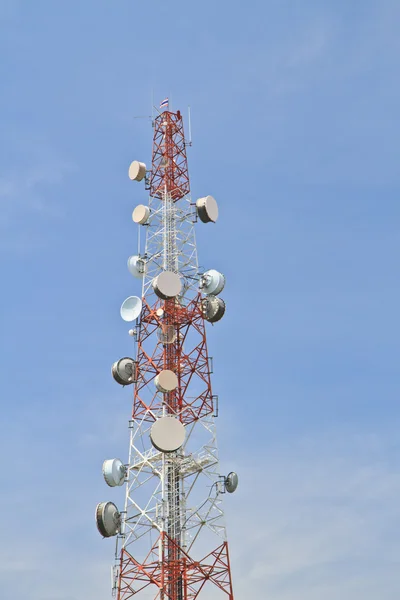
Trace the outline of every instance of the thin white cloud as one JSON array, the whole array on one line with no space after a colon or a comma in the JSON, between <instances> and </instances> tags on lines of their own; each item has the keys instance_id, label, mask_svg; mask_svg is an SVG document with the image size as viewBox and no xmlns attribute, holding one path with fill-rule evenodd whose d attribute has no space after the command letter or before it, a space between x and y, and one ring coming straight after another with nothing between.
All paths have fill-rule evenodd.
<instances>
[{"instance_id":1,"label":"thin white cloud","mask_svg":"<svg viewBox=\"0 0 400 600\"><path fill-rule=\"evenodd\" d=\"M360 439L340 437L323 440L310 440L306 446L300 444L259 461L243 476L236 519L230 519L232 553L238 598L271 598L275 600L338 600L350 600L355 596L370 600L376 600L376 586L380 583L382 591L379 599L392 598L387 583L399 594L400 586L397 576L400 559L400 545L394 532L400 526L400 508L397 500L400 493L400 475L385 457L385 451L372 451L368 435L360 445ZM384 440L380 440L380 448L385 448Z\"/></svg>"},{"instance_id":2,"label":"thin white cloud","mask_svg":"<svg viewBox=\"0 0 400 600\"><path fill-rule=\"evenodd\" d=\"M302 33L302 38L292 43L286 61L286 66L290 68L301 68L314 63L322 57L329 42L331 36L330 27L327 21L323 22L321 21L312 25L308 31Z\"/></svg>"},{"instance_id":3,"label":"thin white cloud","mask_svg":"<svg viewBox=\"0 0 400 600\"><path fill-rule=\"evenodd\" d=\"M13 171L6 173L0 173L0 224L9 225L13 218L20 217L22 213L30 214L35 213L40 213L46 211L51 213L55 211L56 204L48 200L44 192L47 187L56 185L61 183L66 175L73 169L72 165L65 161L53 159L52 161L46 164L40 163L27 167L21 165L20 172Z\"/></svg>"},{"instance_id":4,"label":"thin white cloud","mask_svg":"<svg viewBox=\"0 0 400 600\"><path fill-rule=\"evenodd\" d=\"M48 143L40 139L35 138L34 134L24 135L19 135L14 132L6 136L5 147L9 147L12 157L11 166L7 167L7 161L3 161L3 168L0 167L0 230L1 236L0 251L15 252L22 252L43 244L43 235L35 232L43 219L61 219L63 212L63 205L61 199L63 195L62 185L76 168L74 164L67 160Z\"/></svg>"}]
</instances>

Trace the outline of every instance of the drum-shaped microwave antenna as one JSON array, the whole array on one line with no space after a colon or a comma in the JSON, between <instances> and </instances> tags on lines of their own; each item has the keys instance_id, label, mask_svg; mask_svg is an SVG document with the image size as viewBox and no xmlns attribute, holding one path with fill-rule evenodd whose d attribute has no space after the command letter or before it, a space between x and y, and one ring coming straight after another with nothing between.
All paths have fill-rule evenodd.
<instances>
[{"instance_id":1,"label":"drum-shaped microwave antenna","mask_svg":"<svg viewBox=\"0 0 400 600\"><path fill-rule=\"evenodd\" d=\"M172 391L176 389L178 385L178 377L173 371L169 370L162 370L155 378L155 384L159 392L167 393Z\"/></svg>"},{"instance_id":2,"label":"drum-shaped microwave antenna","mask_svg":"<svg viewBox=\"0 0 400 600\"><path fill-rule=\"evenodd\" d=\"M238 475L234 472L230 472L226 478L225 479L225 488L228 493L232 493L235 492L238 486Z\"/></svg>"},{"instance_id":3,"label":"drum-shaped microwave antenna","mask_svg":"<svg viewBox=\"0 0 400 600\"><path fill-rule=\"evenodd\" d=\"M135 223L143 225L148 221L150 214L150 209L148 206L140 204L134 209L132 215L132 219Z\"/></svg>"},{"instance_id":4,"label":"drum-shaped microwave antenna","mask_svg":"<svg viewBox=\"0 0 400 600\"><path fill-rule=\"evenodd\" d=\"M142 308L142 302L140 298L136 296L130 296L123 302L120 309L120 313L121 317L124 321L129 322L133 321L138 318L141 312Z\"/></svg>"},{"instance_id":5,"label":"drum-shaped microwave antenna","mask_svg":"<svg viewBox=\"0 0 400 600\"><path fill-rule=\"evenodd\" d=\"M222 299L214 295L210 295L202 300L201 305L201 310L204 317L208 322L214 323L220 320L223 316L225 312L225 303Z\"/></svg>"},{"instance_id":6,"label":"drum-shaped microwave antenna","mask_svg":"<svg viewBox=\"0 0 400 600\"><path fill-rule=\"evenodd\" d=\"M134 383L137 379L137 364L131 357L125 357L113 363L112 368L112 375L115 381L121 385L125 386Z\"/></svg>"},{"instance_id":7,"label":"drum-shaped microwave antenna","mask_svg":"<svg viewBox=\"0 0 400 600\"><path fill-rule=\"evenodd\" d=\"M211 269L203 274L200 281L200 287L203 292L208 295L218 295L224 289L225 283L225 279L224 275L219 272L215 270Z\"/></svg>"},{"instance_id":8,"label":"drum-shaped microwave antenna","mask_svg":"<svg viewBox=\"0 0 400 600\"><path fill-rule=\"evenodd\" d=\"M215 199L211 196L207 196L196 200L196 206L198 215L201 221L205 223L212 222L216 222L218 218L218 205Z\"/></svg>"},{"instance_id":9,"label":"drum-shaped microwave antenna","mask_svg":"<svg viewBox=\"0 0 400 600\"><path fill-rule=\"evenodd\" d=\"M156 277L154 279L152 283L153 288L158 297L163 299L167 299L172 298L176 296L181 292L182 286L181 280L178 274L171 271L163 271Z\"/></svg>"},{"instance_id":10,"label":"drum-shaped microwave antenna","mask_svg":"<svg viewBox=\"0 0 400 600\"><path fill-rule=\"evenodd\" d=\"M162 325L158 328L157 333L157 334L159 341L163 344L168 344L172 343L176 340L177 336L176 330L174 326L172 325Z\"/></svg>"},{"instance_id":11,"label":"drum-shaped microwave antenna","mask_svg":"<svg viewBox=\"0 0 400 600\"><path fill-rule=\"evenodd\" d=\"M175 416L165 416L155 421L151 428L150 437L153 446L158 450L165 453L173 452L179 449L184 443L186 434L185 427Z\"/></svg>"},{"instance_id":12,"label":"drum-shaped microwave antenna","mask_svg":"<svg viewBox=\"0 0 400 600\"><path fill-rule=\"evenodd\" d=\"M121 516L115 504L111 502L102 502L97 505L96 510L96 521L97 527L100 533L104 537L110 537L114 536L119 532L121 523Z\"/></svg>"},{"instance_id":13,"label":"drum-shaped microwave antenna","mask_svg":"<svg viewBox=\"0 0 400 600\"><path fill-rule=\"evenodd\" d=\"M138 278L143 278L145 271L145 263L143 259L138 255L133 255L128 258L127 264L129 272L135 277Z\"/></svg>"},{"instance_id":14,"label":"drum-shaped microwave antenna","mask_svg":"<svg viewBox=\"0 0 400 600\"><path fill-rule=\"evenodd\" d=\"M130 164L128 173L129 177L131 180L140 181L145 177L146 171L146 164L138 161L134 161Z\"/></svg>"},{"instance_id":15,"label":"drum-shaped microwave antenna","mask_svg":"<svg viewBox=\"0 0 400 600\"><path fill-rule=\"evenodd\" d=\"M102 469L104 478L107 484L111 487L121 486L124 482L126 473L126 468L120 459L117 458L104 461Z\"/></svg>"}]
</instances>

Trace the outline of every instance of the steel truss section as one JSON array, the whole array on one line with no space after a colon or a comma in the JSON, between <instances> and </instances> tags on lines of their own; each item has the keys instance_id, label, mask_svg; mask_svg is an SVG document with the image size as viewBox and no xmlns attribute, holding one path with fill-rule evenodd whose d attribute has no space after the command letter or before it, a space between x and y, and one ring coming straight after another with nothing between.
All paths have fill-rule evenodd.
<instances>
[{"instance_id":1,"label":"steel truss section","mask_svg":"<svg viewBox=\"0 0 400 600\"><path fill-rule=\"evenodd\" d=\"M225 541L226 535L223 511L221 507L221 495L225 490L218 471L218 454L214 419L201 419L187 426L187 437L183 448L178 452L166 455L149 446L148 440L151 423L144 416L141 421L136 420L131 423L130 453L126 489L126 498L121 537L125 548L148 534L152 535L154 531L161 532L167 529L167 523L172 530L180 530L180 544L189 552L202 545L200 535L205 530ZM169 504L169 494L173 493L170 480L165 474L174 472L180 481L179 496L181 511L174 515ZM208 493L204 499L204 489Z\"/></svg>"},{"instance_id":2,"label":"steel truss section","mask_svg":"<svg viewBox=\"0 0 400 600\"><path fill-rule=\"evenodd\" d=\"M140 419L145 413L148 419L153 420L166 407L168 411L178 416L183 423L187 424L213 413L214 407L210 375L210 364L207 348L204 318L200 310L201 294L197 295L186 307L174 301L156 302L151 308L145 298L137 344L137 362L138 370L137 381L134 392L133 419ZM172 367L178 377L178 388L168 394L158 392L153 381L158 373L166 367L171 353L174 357ZM162 316L158 316L157 311L162 306ZM169 343L163 343L167 335Z\"/></svg>"},{"instance_id":3,"label":"steel truss section","mask_svg":"<svg viewBox=\"0 0 400 600\"><path fill-rule=\"evenodd\" d=\"M183 286L180 302L184 302L198 291L198 279L199 281L196 243L194 226L197 218L190 196L186 196L177 204L165 190L162 198L149 198L150 217L146 227L146 248L143 257L145 264L145 273L143 291L145 296L154 295L151 285L154 278L162 270L168 269L179 274L182 280Z\"/></svg>"},{"instance_id":4,"label":"steel truss section","mask_svg":"<svg viewBox=\"0 0 400 600\"><path fill-rule=\"evenodd\" d=\"M196 600L206 587L214 586L214 594L215 588L224 593L227 600L233 600L233 594L230 573L229 555L227 541L223 543L198 561L194 561L183 549L177 547L174 540L168 538L163 532L156 541L143 563L138 563L128 551L122 550L119 568L121 584L118 593L118 600L128 600L149 587L156 588L154 600L175 600L174 590L178 587L182 589L182 600ZM180 555L180 559L174 563L169 563L164 560L167 548L172 546L176 548L176 553Z\"/></svg>"},{"instance_id":5,"label":"steel truss section","mask_svg":"<svg viewBox=\"0 0 400 600\"><path fill-rule=\"evenodd\" d=\"M186 146L183 125L183 121L179 110L176 114L168 111L165 111L155 119L154 124L153 150L152 161L152 169L150 179L150 196L162 198L166 187L174 201L178 200L190 193L190 186L186 153Z\"/></svg>"}]
</instances>

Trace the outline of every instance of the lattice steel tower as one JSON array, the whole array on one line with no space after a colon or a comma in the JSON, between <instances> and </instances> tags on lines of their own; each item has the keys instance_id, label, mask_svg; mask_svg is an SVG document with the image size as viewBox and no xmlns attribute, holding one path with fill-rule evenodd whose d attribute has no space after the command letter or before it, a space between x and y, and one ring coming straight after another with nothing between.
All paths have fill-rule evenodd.
<instances>
[{"instance_id":1,"label":"lattice steel tower","mask_svg":"<svg viewBox=\"0 0 400 600\"><path fill-rule=\"evenodd\" d=\"M138 205L132 213L133 221L146 232L144 249L127 260L130 273L142 281L142 297L130 296L121 305L121 317L126 321L136 321L129 333L134 337L135 355L118 360L112 367L113 377L120 385L133 385L133 405L130 432L129 461L125 463L118 459L105 460L102 473L110 487L126 484L125 510L119 511L113 502L102 502L96 508L96 520L99 531L105 537L116 536L116 559L112 571L113 594L119 600L137 599L183 600L228 598L234 600L222 502L223 493L235 491L238 481L236 473L220 476L215 427L218 398L213 395L211 383L212 362L208 354L205 321L216 322L224 315L225 305L219 295L225 284L224 275L214 270L199 272L195 235L195 223L214 223L218 217L218 207L213 197L207 196L192 203L182 116L169 110L166 100L161 105L162 111L153 122L154 132L151 170L147 170L145 164L135 161L129 167L129 178L144 182L149 194L149 205Z\"/></svg>"}]
</instances>

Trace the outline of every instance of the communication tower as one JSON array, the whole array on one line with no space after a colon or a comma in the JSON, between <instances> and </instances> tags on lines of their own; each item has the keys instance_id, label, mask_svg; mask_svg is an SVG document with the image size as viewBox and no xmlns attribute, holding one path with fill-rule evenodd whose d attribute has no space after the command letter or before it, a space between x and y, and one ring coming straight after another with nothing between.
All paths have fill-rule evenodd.
<instances>
[{"instance_id":1,"label":"communication tower","mask_svg":"<svg viewBox=\"0 0 400 600\"><path fill-rule=\"evenodd\" d=\"M205 196L192 203L182 116L169 110L166 99L161 105L161 111L153 122L154 132L151 170L143 162L133 161L128 169L131 181L143 181L149 194L149 204L136 206L131 218L145 233L145 248L128 259L128 269L133 276L142 282L142 297L130 296L122 304L120 312L123 321L136 323L129 333L134 339L134 357L123 357L112 365L112 376L121 386L133 386L133 403L130 427L129 460L125 463L119 459L107 459L103 465L103 476L110 487L126 485L125 507L120 511L113 502L102 502L96 506L96 526L103 537L116 536L115 562L112 568L112 593L118 599L203 600L234 599L222 501L223 494L236 491L238 478L235 472L220 476L215 425L219 399L213 394L211 384L212 360L208 354L205 322L218 322L225 313L225 303L219 296L225 285L225 276L213 269L201 272L198 265L195 232L195 223L216 223L218 216L218 206L213 196Z\"/></svg>"}]
</instances>

